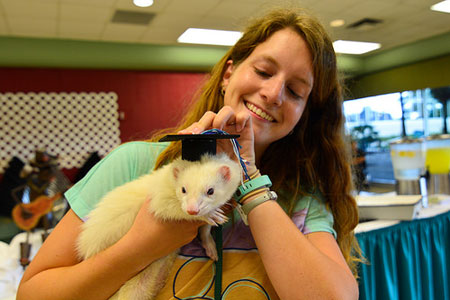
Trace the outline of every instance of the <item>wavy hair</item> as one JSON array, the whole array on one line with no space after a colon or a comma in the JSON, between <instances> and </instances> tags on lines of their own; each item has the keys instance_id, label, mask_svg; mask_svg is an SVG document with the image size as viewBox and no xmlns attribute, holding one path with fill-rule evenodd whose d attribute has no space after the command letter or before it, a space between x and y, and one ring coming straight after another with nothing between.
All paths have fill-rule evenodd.
<instances>
[{"instance_id":1,"label":"wavy hair","mask_svg":"<svg viewBox=\"0 0 450 300\"><path fill-rule=\"evenodd\" d=\"M318 20L303 10L295 8L282 8L269 11L266 15L252 20L240 39L213 68L208 79L197 94L193 103L184 118L177 127L161 131L153 136L152 141L157 140L167 133L176 132L187 127L196 122L208 111L218 112L224 106L224 99L220 92L227 61L231 59L236 67L247 58L257 46L265 41L276 32L282 29L289 28L298 33L307 43L313 58L314 83L304 112L291 134L271 144L264 153L261 161L265 162L259 167L263 174L268 174L272 180L274 190L282 190L288 192L290 198L280 199L282 205L291 213L301 196L314 193L318 191L323 195L334 218L334 228L337 233L337 242L353 273L357 278L357 262L361 261L361 253L353 231L358 222L358 212L355 199L350 195L353 187L350 163L350 153L348 145L344 138L344 117L342 109L343 93L337 70L336 56L330 38ZM180 155L181 149L179 143L172 143L158 158L156 169Z\"/></svg>"}]
</instances>

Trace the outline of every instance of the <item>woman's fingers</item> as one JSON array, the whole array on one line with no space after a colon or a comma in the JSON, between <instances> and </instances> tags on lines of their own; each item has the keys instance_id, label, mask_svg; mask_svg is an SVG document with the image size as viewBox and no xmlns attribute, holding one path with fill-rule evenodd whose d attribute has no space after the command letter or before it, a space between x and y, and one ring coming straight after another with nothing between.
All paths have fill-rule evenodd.
<instances>
[{"instance_id":1,"label":"woman's fingers","mask_svg":"<svg viewBox=\"0 0 450 300\"><path fill-rule=\"evenodd\" d=\"M215 128L221 130L225 130L225 127L236 124L235 115L234 111L233 110L230 106L224 106L217 114L213 121L212 128Z\"/></svg>"},{"instance_id":2,"label":"woman's fingers","mask_svg":"<svg viewBox=\"0 0 450 300\"><path fill-rule=\"evenodd\" d=\"M253 132L251 115L245 110L237 113L229 106L224 106L216 113L209 111L205 113L199 121L194 123L190 126L178 132L178 134L199 134L206 130L213 129L217 129L222 130L230 134L236 134L240 135L238 141L241 147L241 157L254 166L255 162L254 145L254 134ZM218 140L218 151L227 153L230 157L234 157L233 148L229 140Z\"/></svg>"},{"instance_id":3,"label":"woman's fingers","mask_svg":"<svg viewBox=\"0 0 450 300\"><path fill-rule=\"evenodd\" d=\"M228 106L224 106L218 113L216 113L209 111L205 113L199 121L194 123L185 129L178 132L178 134L198 134L206 130L213 129L225 130L226 128L231 129L232 133L236 133L236 129L235 127L236 121L236 117L234 112L232 108Z\"/></svg>"},{"instance_id":4,"label":"woman's fingers","mask_svg":"<svg viewBox=\"0 0 450 300\"><path fill-rule=\"evenodd\" d=\"M182 130L177 133L179 134L199 134L204 131L211 128L216 115L215 113L211 111L207 111L202 117L199 121L194 123L185 129Z\"/></svg>"},{"instance_id":5,"label":"woman's fingers","mask_svg":"<svg viewBox=\"0 0 450 300\"><path fill-rule=\"evenodd\" d=\"M161 257L186 244L193 240L197 234L197 231L200 226L206 224L204 221L192 221L182 220L178 221L168 220L163 220L156 217L153 212L150 211L149 206L151 200L147 198L143 204L134 221L133 225L128 234L130 234L141 240L144 240L145 245L152 245L153 253L156 257Z\"/></svg>"},{"instance_id":6,"label":"woman's fingers","mask_svg":"<svg viewBox=\"0 0 450 300\"><path fill-rule=\"evenodd\" d=\"M253 137L252 122L251 117L249 113L244 111L245 112L241 112L236 115L236 128L237 132L240 132L246 129L247 129L245 133L246 134L251 134Z\"/></svg>"}]
</instances>

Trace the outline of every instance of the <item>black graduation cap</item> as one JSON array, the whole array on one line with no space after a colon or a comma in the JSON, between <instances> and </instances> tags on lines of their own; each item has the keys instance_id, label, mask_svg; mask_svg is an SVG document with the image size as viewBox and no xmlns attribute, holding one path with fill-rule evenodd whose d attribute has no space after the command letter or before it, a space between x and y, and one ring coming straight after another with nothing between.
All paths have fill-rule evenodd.
<instances>
[{"instance_id":1,"label":"black graduation cap","mask_svg":"<svg viewBox=\"0 0 450 300\"><path fill-rule=\"evenodd\" d=\"M208 154L215 155L216 153L216 143L218 139L234 139L239 137L240 135L223 134L211 133L207 133L203 134L188 134L172 135L168 135L160 139L159 142L172 141L182 141L182 160L196 161L200 160L201 156L208 153Z\"/></svg>"}]
</instances>

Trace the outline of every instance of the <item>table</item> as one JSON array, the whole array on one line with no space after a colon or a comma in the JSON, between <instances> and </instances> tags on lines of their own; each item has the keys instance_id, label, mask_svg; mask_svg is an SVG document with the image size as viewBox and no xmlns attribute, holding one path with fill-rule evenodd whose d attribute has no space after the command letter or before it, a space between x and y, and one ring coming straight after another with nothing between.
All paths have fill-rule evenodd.
<instances>
[{"instance_id":1,"label":"table","mask_svg":"<svg viewBox=\"0 0 450 300\"><path fill-rule=\"evenodd\" d=\"M415 300L430 299L443 300L450 299L450 202L439 206L435 205L425 210L419 218L411 221L385 221L387 227L371 230L361 224L359 231L356 235L363 253L369 263L360 265L360 273L359 285L360 299L371 300L391 300L400 299ZM375 226L379 226L383 221L375 221Z\"/></svg>"}]
</instances>

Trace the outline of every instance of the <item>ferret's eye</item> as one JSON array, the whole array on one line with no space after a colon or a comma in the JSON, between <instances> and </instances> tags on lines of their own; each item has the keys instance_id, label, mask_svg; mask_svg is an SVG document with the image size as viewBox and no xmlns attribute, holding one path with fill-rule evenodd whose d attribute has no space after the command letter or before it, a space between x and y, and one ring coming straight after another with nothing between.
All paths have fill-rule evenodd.
<instances>
[{"instance_id":1,"label":"ferret's eye","mask_svg":"<svg viewBox=\"0 0 450 300\"><path fill-rule=\"evenodd\" d=\"M208 195L213 195L214 193L214 189L213 188L209 188L207 192Z\"/></svg>"},{"instance_id":2,"label":"ferret's eye","mask_svg":"<svg viewBox=\"0 0 450 300\"><path fill-rule=\"evenodd\" d=\"M185 187L182 187L181 191L183 192L181 193L186 193L186 191Z\"/></svg>"}]
</instances>

